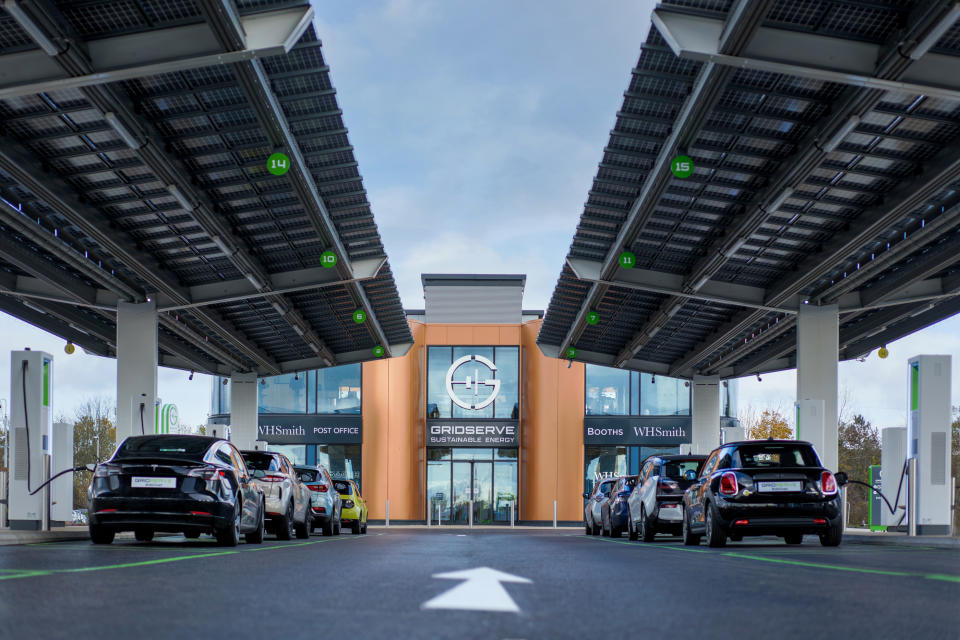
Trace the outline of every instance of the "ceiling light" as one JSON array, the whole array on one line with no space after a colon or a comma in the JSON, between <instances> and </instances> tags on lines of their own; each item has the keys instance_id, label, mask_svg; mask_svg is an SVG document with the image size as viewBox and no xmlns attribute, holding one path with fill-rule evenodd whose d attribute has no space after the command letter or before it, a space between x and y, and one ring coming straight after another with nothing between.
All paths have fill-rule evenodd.
<instances>
[{"instance_id":1,"label":"ceiling light","mask_svg":"<svg viewBox=\"0 0 960 640\"><path fill-rule=\"evenodd\" d=\"M211 240L223 253L227 255L231 255L234 253L233 251L220 236L216 235L211 236Z\"/></svg>"},{"instance_id":2,"label":"ceiling light","mask_svg":"<svg viewBox=\"0 0 960 640\"><path fill-rule=\"evenodd\" d=\"M299 325L293 324L292 327L293 329L298 335L303 336L305 332L304 331Z\"/></svg>"},{"instance_id":3,"label":"ceiling light","mask_svg":"<svg viewBox=\"0 0 960 640\"><path fill-rule=\"evenodd\" d=\"M56 56L60 54L61 50L54 42L26 12L25 13L16 0L5 0L3 5L6 10L15 20L19 25L40 47L48 56Z\"/></svg>"},{"instance_id":4,"label":"ceiling light","mask_svg":"<svg viewBox=\"0 0 960 640\"><path fill-rule=\"evenodd\" d=\"M785 188L774 200L770 202L766 208L767 213L771 213L777 210L785 204L786 200L793 196L793 188Z\"/></svg>"},{"instance_id":5,"label":"ceiling light","mask_svg":"<svg viewBox=\"0 0 960 640\"><path fill-rule=\"evenodd\" d=\"M260 290L264 288L264 284L257 276L252 273L245 273L245 278L252 284L255 289Z\"/></svg>"},{"instance_id":6,"label":"ceiling light","mask_svg":"<svg viewBox=\"0 0 960 640\"><path fill-rule=\"evenodd\" d=\"M646 332L649 338L653 338L661 329L662 328L658 326L654 326Z\"/></svg>"},{"instance_id":7,"label":"ceiling light","mask_svg":"<svg viewBox=\"0 0 960 640\"><path fill-rule=\"evenodd\" d=\"M104 113L104 119L114 130L121 138L128 147L133 150L137 150L144 145L123 123L113 111Z\"/></svg>"},{"instance_id":8,"label":"ceiling light","mask_svg":"<svg viewBox=\"0 0 960 640\"><path fill-rule=\"evenodd\" d=\"M937 23L927 36L922 39L913 49L908 55L911 60L917 60L924 56L943 36L954 24L960 16L960 3L954 3L954 5L943 19Z\"/></svg>"},{"instance_id":9,"label":"ceiling light","mask_svg":"<svg viewBox=\"0 0 960 640\"><path fill-rule=\"evenodd\" d=\"M670 309L666 312L667 317L671 318L677 314L681 308L683 304L676 304Z\"/></svg>"},{"instance_id":10,"label":"ceiling light","mask_svg":"<svg viewBox=\"0 0 960 640\"><path fill-rule=\"evenodd\" d=\"M168 191L186 211L193 211L196 207L187 198L183 192L175 185L170 184L166 187Z\"/></svg>"},{"instance_id":11,"label":"ceiling light","mask_svg":"<svg viewBox=\"0 0 960 640\"><path fill-rule=\"evenodd\" d=\"M846 136L850 133L860 124L861 120L859 116L853 115L846 123L840 127L828 141L822 145L823 151L828 153L835 150Z\"/></svg>"},{"instance_id":12,"label":"ceiling light","mask_svg":"<svg viewBox=\"0 0 960 640\"><path fill-rule=\"evenodd\" d=\"M692 287L694 291L700 290L709 281L710 277L709 275L705 275L699 279Z\"/></svg>"},{"instance_id":13,"label":"ceiling light","mask_svg":"<svg viewBox=\"0 0 960 640\"><path fill-rule=\"evenodd\" d=\"M286 314L286 310L280 303L276 302L271 302L271 305L276 312L281 315L285 315Z\"/></svg>"}]
</instances>

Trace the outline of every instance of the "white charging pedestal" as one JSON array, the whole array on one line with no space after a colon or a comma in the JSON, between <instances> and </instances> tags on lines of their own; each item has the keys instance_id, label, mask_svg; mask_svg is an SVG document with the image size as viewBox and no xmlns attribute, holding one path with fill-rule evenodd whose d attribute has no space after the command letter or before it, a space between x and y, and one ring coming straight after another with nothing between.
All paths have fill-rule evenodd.
<instances>
[{"instance_id":1,"label":"white charging pedestal","mask_svg":"<svg viewBox=\"0 0 960 640\"><path fill-rule=\"evenodd\" d=\"M9 521L11 529L30 530L40 530L43 517L43 502L44 494L42 490L31 496L30 490L38 489L43 481L44 453L51 453L52 445L51 415L52 401L53 356L40 351L11 351L10 432L11 447L10 464Z\"/></svg>"}]
</instances>

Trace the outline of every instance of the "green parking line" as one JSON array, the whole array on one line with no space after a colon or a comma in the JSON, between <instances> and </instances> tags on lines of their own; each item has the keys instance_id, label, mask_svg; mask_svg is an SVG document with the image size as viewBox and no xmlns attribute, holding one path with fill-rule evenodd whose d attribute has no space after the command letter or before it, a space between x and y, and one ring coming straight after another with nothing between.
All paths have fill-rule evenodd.
<instances>
[{"instance_id":1,"label":"green parking line","mask_svg":"<svg viewBox=\"0 0 960 640\"><path fill-rule=\"evenodd\" d=\"M200 553L134 562L67 569L47 570L12 569L0 570L13 573L5 575L0 575L0 581L23 578L60 574L77 573L138 567L156 565L186 560L240 554L248 552L306 546L326 542L352 539L339 537L319 540L266 547L258 547L242 550L219 551L207 553Z\"/></svg>"},{"instance_id":2,"label":"green parking line","mask_svg":"<svg viewBox=\"0 0 960 640\"><path fill-rule=\"evenodd\" d=\"M911 577L960 583L960 576L945 574L928 574L855 567L763 556L734 552L713 552L703 549L671 546L639 544L602 538L585 538L591 540L620 544L625 544L635 548L641 548L661 550L683 551L699 553L709 553L714 555L779 564L783 564L810 568L897 577Z\"/></svg>"}]
</instances>

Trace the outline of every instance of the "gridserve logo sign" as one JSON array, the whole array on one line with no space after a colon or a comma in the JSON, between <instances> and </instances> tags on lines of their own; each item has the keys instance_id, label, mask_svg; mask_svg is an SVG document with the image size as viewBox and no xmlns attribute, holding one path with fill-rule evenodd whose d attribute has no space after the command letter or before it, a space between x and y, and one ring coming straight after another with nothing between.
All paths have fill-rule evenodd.
<instances>
[{"instance_id":1,"label":"gridserve logo sign","mask_svg":"<svg viewBox=\"0 0 960 640\"><path fill-rule=\"evenodd\" d=\"M484 356L476 355L466 355L455 360L447 371L445 381L447 394L458 407L469 410L480 410L490 405L499 395L501 380L494 378L497 368L493 362ZM466 377L458 380L458 373L461 368L466 371ZM459 387L464 388L461 393Z\"/></svg>"}]
</instances>

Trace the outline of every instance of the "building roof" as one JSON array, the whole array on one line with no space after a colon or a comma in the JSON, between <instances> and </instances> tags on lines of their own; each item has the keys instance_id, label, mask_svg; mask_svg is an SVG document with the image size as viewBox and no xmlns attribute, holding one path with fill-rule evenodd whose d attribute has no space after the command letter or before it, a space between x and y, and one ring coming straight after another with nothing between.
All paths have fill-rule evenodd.
<instances>
[{"instance_id":1,"label":"building roof","mask_svg":"<svg viewBox=\"0 0 960 640\"><path fill-rule=\"evenodd\" d=\"M578 360L686 377L696 374L735 376L795 367L796 313L801 304L840 305L840 357L848 360L960 311L960 89L954 70L960 66L960 29L955 2L903 2L671 0L661 3L630 79L537 341L545 354L562 357L575 347ZM694 167L688 178L676 177L671 167L677 156L688 156ZM618 264L624 251L634 254L629 269Z\"/></svg>"},{"instance_id":2,"label":"building roof","mask_svg":"<svg viewBox=\"0 0 960 640\"><path fill-rule=\"evenodd\" d=\"M206 372L256 371L264 375L371 359L378 344L390 355L403 355L412 338L312 21L308 0L244 0L204 4L192 0L86 1L69 3L17 2L0 7L0 66L6 71L0 91L0 292L0 309L104 356L115 355L116 302L156 300L159 310L160 364ZM278 151L289 157L289 172L278 176L268 171L267 158ZM352 321L357 309L367 313L363 324ZM328 251L338 258L334 268L324 261Z\"/></svg>"}]
</instances>

